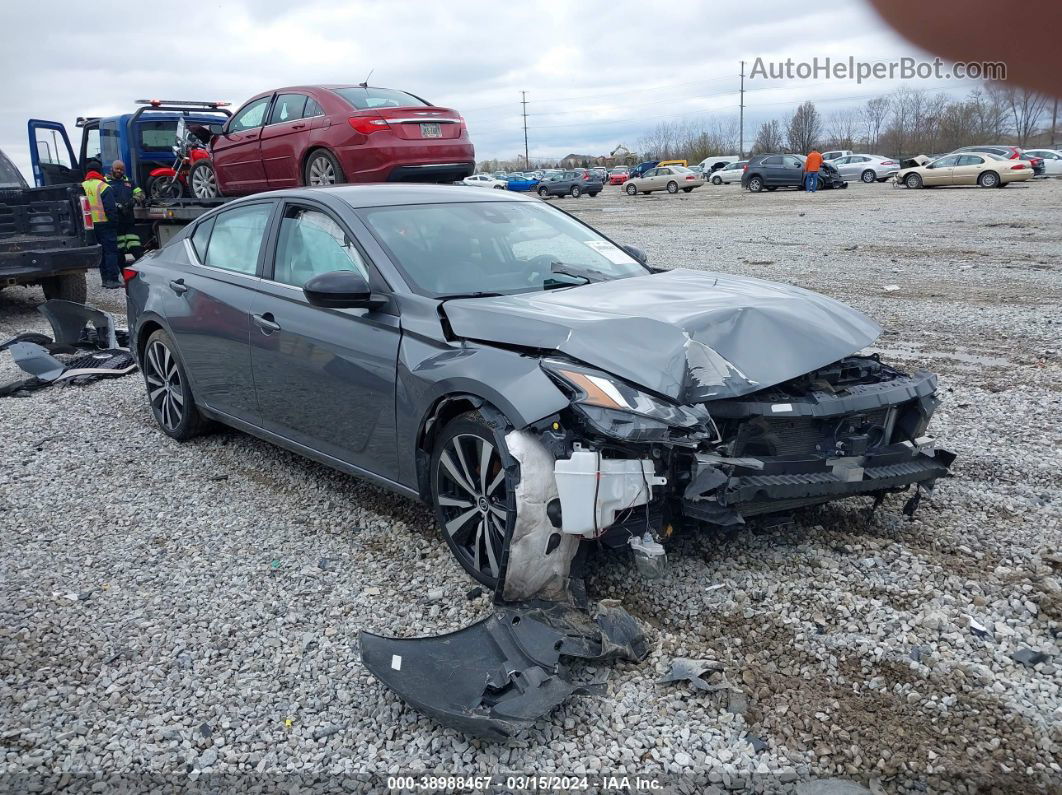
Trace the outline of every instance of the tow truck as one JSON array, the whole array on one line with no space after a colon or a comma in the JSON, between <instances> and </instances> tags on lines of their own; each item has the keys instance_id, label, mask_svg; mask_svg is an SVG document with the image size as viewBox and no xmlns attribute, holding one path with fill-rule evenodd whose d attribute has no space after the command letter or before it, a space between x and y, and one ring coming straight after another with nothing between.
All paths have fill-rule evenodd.
<instances>
[{"instance_id":1,"label":"tow truck","mask_svg":"<svg viewBox=\"0 0 1062 795\"><path fill-rule=\"evenodd\" d=\"M77 155L64 124L55 121L30 119L28 125L30 155L34 182L38 187L71 185L82 182L90 160L100 162L104 174L116 158L124 161L127 173L137 185L144 187L152 170L172 165L180 131L190 126L218 129L231 114L227 102L147 99L135 101L139 106L134 112L105 117L79 117L76 123L82 134ZM146 248L155 248L163 245L186 224L225 201L225 198L207 199L184 198L150 202L134 210L138 233Z\"/></svg>"}]
</instances>

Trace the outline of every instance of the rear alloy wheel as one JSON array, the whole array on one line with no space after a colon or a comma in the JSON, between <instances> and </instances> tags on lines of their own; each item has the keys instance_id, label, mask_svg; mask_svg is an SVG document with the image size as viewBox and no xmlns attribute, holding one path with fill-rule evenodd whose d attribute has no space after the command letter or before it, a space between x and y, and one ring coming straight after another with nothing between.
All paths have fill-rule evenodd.
<instances>
[{"instance_id":1,"label":"rear alloy wheel","mask_svg":"<svg viewBox=\"0 0 1062 795\"><path fill-rule=\"evenodd\" d=\"M761 192L764 187L763 179L759 176L753 176L748 181L747 186L749 191L754 192Z\"/></svg>"},{"instance_id":2,"label":"rear alloy wheel","mask_svg":"<svg viewBox=\"0 0 1062 795\"><path fill-rule=\"evenodd\" d=\"M326 186L347 182L339 163L331 153L322 150L312 153L307 162L305 168L305 183L309 186Z\"/></svg>"},{"instance_id":3,"label":"rear alloy wheel","mask_svg":"<svg viewBox=\"0 0 1062 795\"><path fill-rule=\"evenodd\" d=\"M144 348L140 363L144 377L152 413L164 433L179 441L185 441L201 433L206 424L195 404L185 370L176 353L172 341L166 332L159 329L150 336Z\"/></svg>"},{"instance_id":4,"label":"rear alloy wheel","mask_svg":"<svg viewBox=\"0 0 1062 795\"><path fill-rule=\"evenodd\" d=\"M867 169L862 173L861 178L862 182L867 184L871 184L877 180L876 173L872 169Z\"/></svg>"},{"instance_id":5,"label":"rear alloy wheel","mask_svg":"<svg viewBox=\"0 0 1062 795\"><path fill-rule=\"evenodd\" d=\"M667 182L666 188L668 193L673 194L677 193L679 188L678 184L674 181Z\"/></svg>"},{"instance_id":6,"label":"rear alloy wheel","mask_svg":"<svg viewBox=\"0 0 1062 795\"><path fill-rule=\"evenodd\" d=\"M572 198L578 198L581 194L581 188L577 185L573 185L570 190L570 194Z\"/></svg>"},{"instance_id":7,"label":"rear alloy wheel","mask_svg":"<svg viewBox=\"0 0 1062 795\"><path fill-rule=\"evenodd\" d=\"M218 185L215 171L211 161L206 159L200 159L191 166L188 177L189 186L193 197L199 199L207 199L216 198L221 195Z\"/></svg>"},{"instance_id":8,"label":"rear alloy wheel","mask_svg":"<svg viewBox=\"0 0 1062 795\"><path fill-rule=\"evenodd\" d=\"M905 186L910 189L917 189L923 187L923 181L920 175L916 173L908 174L904 181Z\"/></svg>"},{"instance_id":9,"label":"rear alloy wheel","mask_svg":"<svg viewBox=\"0 0 1062 795\"><path fill-rule=\"evenodd\" d=\"M717 186L722 184L722 179L718 176L713 176L711 180L712 184Z\"/></svg>"},{"instance_id":10,"label":"rear alloy wheel","mask_svg":"<svg viewBox=\"0 0 1062 795\"><path fill-rule=\"evenodd\" d=\"M979 175L977 182L979 186L986 188L994 188L999 186L1000 180L998 174L992 171L986 171Z\"/></svg>"},{"instance_id":11,"label":"rear alloy wheel","mask_svg":"<svg viewBox=\"0 0 1062 795\"><path fill-rule=\"evenodd\" d=\"M547 188L543 187L538 190L538 194L540 198L545 199L549 197L549 192Z\"/></svg>"},{"instance_id":12,"label":"rear alloy wheel","mask_svg":"<svg viewBox=\"0 0 1062 795\"><path fill-rule=\"evenodd\" d=\"M638 190L634 184L628 183L625 187L625 191L628 195L633 196L637 194Z\"/></svg>"},{"instance_id":13,"label":"rear alloy wheel","mask_svg":"<svg viewBox=\"0 0 1062 795\"><path fill-rule=\"evenodd\" d=\"M437 440L432 458L431 477L432 494L436 515L446 541L456 559L469 575L482 584L493 587L497 584L506 534L513 511L510 498L511 484L505 471L494 433L477 412L469 412L451 421Z\"/></svg>"}]
</instances>

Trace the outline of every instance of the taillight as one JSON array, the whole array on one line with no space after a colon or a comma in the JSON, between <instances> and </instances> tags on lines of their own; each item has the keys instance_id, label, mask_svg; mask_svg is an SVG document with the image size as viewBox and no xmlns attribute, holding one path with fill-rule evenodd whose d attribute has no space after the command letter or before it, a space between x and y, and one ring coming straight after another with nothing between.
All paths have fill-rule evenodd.
<instances>
[{"instance_id":1,"label":"taillight","mask_svg":"<svg viewBox=\"0 0 1062 795\"><path fill-rule=\"evenodd\" d=\"M138 276L138 272L135 268L129 267L125 267L122 269L122 273L125 288L128 289L129 283Z\"/></svg>"},{"instance_id":2,"label":"taillight","mask_svg":"<svg viewBox=\"0 0 1062 795\"><path fill-rule=\"evenodd\" d=\"M749 168L749 164L746 163L743 167L743 172L747 171Z\"/></svg>"},{"instance_id":3,"label":"taillight","mask_svg":"<svg viewBox=\"0 0 1062 795\"><path fill-rule=\"evenodd\" d=\"M889 166L893 165L897 165L896 161L886 160L881 162L881 165Z\"/></svg>"},{"instance_id":4,"label":"taillight","mask_svg":"<svg viewBox=\"0 0 1062 795\"><path fill-rule=\"evenodd\" d=\"M354 130L367 135L372 133L389 129L388 123L383 117L377 116L356 116L348 118L348 123Z\"/></svg>"},{"instance_id":5,"label":"taillight","mask_svg":"<svg viewBox=\"0 0 1062 795\"><path fill-rule=\"evenodd\" d=\"M94 223L92 217L91 210L88 198L85 196L79 196L83 220L83 226L86 230L90 230L94 228Z\"/></svg>"},{"instance_id":6,"label":"taillight","mask_svg":"<svg viewBox=\"0 0 1062 795\"><path fill-rule=\"evenodd\" d=\"M1029 167L1026 164L1022 163L1023 164L1018 164L1011 167L1011 170L1023 170Z\"/></svg>"},{"instance_id":7,"label":"taillight","mask_svg":"<svg viewBox=\"0 0 1062 795\"><path fill-rule=\"evenodd\" d=\"M695 180L696 177L693 175L689 175L684 178L688 181L692 181Z\"/></svg>"}]
</instances>

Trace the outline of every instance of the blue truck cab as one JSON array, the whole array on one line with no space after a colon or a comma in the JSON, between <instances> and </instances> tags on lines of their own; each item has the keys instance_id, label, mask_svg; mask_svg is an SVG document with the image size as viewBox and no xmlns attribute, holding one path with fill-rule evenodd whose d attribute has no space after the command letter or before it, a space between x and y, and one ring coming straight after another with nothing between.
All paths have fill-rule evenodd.
<instances>
[{"instance_id":1,"label":"blue truck cab","mask_svg":"<svg viewBox=\"0 0 1062 795\"><path fill-rule=\"evenodd\" d=\"M34 182L39 187L81 182L89 160L99 161L105 174L115 159L124 160L127 173L139 186L144 186L153 169L173 166L175 158L174 149L180 124L208 126L222 124L230 113L223 107L229 103L152 100L139 100L140 108L133 112L107 117L79 117L76 124L81 131L80 144L76 154L65 126L58 122L30 118L28 125L30 155Z\"/></svg>"}]
</instances>

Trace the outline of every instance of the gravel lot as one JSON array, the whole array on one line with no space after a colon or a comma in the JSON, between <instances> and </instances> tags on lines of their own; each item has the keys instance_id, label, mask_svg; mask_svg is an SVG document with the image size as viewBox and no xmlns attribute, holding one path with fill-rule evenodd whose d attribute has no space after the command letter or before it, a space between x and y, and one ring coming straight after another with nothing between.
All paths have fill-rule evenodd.
<instances>
[{"instance_id":1,"label":"gravel lot","mask_svg":"<svg viewBox=\"0 0 1062 795\"><path fill-rule=\"evenodd\" d=\"M598 555L589 584L591 596L617 598L649 627L655 647L648 661L612 668L610 697L573 699L508 746L471 741L407 708L359 665L356 632L362 628L405 636L452 631L489 612L489 596L466 597L473 583L453 564L426 508L229 430L179 446L155 429L138 376L0 400L0 773L152 773L186 779L208 773L240 773L244 785L292 772L312 778L367 772L649 774L685 790L808 787L810 778L845 778L880 791L1062 789L1062 467L1060 330L1062 326L1062 180L992 190L953 188L919 192L862 183L840 192L747 194L737 186L704 186L688 196L627 197L618 190L559 203L620 241L645 247L655 265L724 270L790 282L832 295L877 317L886 328L878 349L894 363L940 372L944 400L931 429L958 456L954 473L909 522L900 514L904 497L893 497L869 520L864 499L799 512L793 524L682 538L673 546L666 579L643 582L623 555ZM743 698L654 685L674 656L718 659ZM36 311L40 290L11 288L0 293L0 336L48 328ZM101 291L93 274L89 301L124 318L123 293ZM1047 658L1031 667L1011 658L1023 648ZM8 355L0 355L0 381L17 377Z\"/></svg>"}]
</instances>

